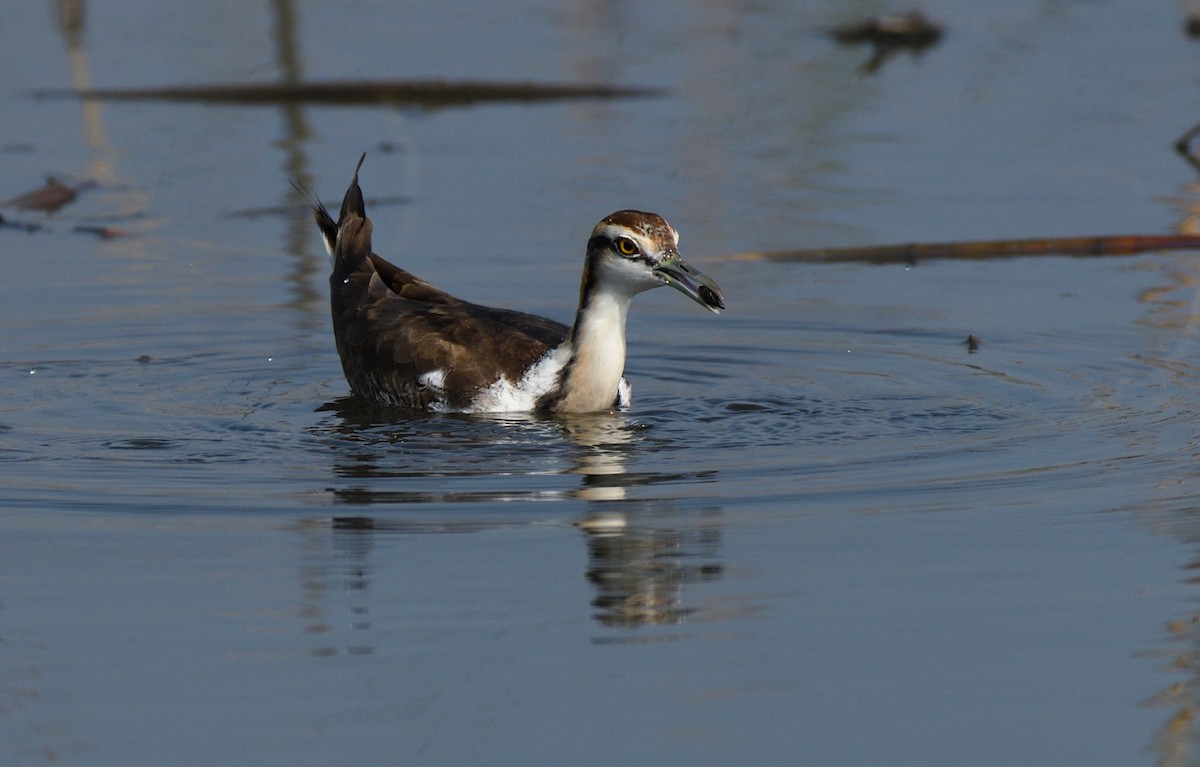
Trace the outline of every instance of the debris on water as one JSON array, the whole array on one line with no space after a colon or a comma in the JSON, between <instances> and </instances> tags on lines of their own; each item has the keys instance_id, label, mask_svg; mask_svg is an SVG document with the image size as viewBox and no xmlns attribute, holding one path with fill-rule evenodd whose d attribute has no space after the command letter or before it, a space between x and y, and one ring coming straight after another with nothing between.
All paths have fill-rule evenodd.
<instances>
[{"instance_id":1,"label":"debris on water","mask_svg":"<svg viewBox=\"0 0 1200 767\"><path fill-rule=\"evenodd\" d=\"M22 221L10 221L0 214L0 228L9 229L31 233L42 231L48 229L43 225L38 223Z\"/></svg>"},{"instance_id":2,"label":"debris on water","mask_svg":"<svg viewBox=\"0 0 1200 767\"><path fill-rule=\"evenodd\" d=\"M965 342L964 342L969 353L975 353L979 350L981 343L979 337L973 334L969 334Z\"/></svg>"},{"instance_id":3,"label":"debris on water","mask_svg":"<svg viewBox=\"0 0 1200 767\"><path fill-rule=\"evenodd\" d=\"M152 358L149 355L143 354L136 358L136 362L141 364L145 364L150 362Z\"/></svg>"},{"instance_id":4,"label":"debris on water","mask_svg":"<svg viewBox=\"0 0 1200 767\"><path fill-rule=\"evenodd\" d=\"M8 199L0 202L0 207L10 207L20 210L38 210L51 214L75 200L79 193L95 186L95 182L86 181L74 186L63 183L53 176L48 176L45 185L37 189Z\"/></svg>"},{"instance_id":5,"label":"debris on water","mask_svg":"<svg viewBox=\"0 0 1200 767\"><path fill-rule=\"evenodd\" d=\"M844 45L869 44L873 46L873 54L861 68L864 73L874 73L896 50L909 49L916 55L938 43L944 32L943 28L929 19L919 11L899 14L887 14L837 27L830 31L834 39Z\"/></svg>"},{"instance_id":6,"label":"debris on water","mask_svg":"<svg viewBox=\"0 0 1200 767\"><path fill-rule=\"evenodd\" d=\"M121 237L129 236L129 232L109 226L81 225L77 225L71 230L77 233L94 235L104 239L113 239Z\"/></svg>"},{"instance_id":7,"label":"debris on water","mask_svg":"<svg viewBox=\"0 0 1200 767\"><path fill-rule=\"evenodd\" d=\"M1193 10L1188 12L1185 22L1185 34L1191 38L1200 38L1200 11Z\"/></svg>"}]
</instances>

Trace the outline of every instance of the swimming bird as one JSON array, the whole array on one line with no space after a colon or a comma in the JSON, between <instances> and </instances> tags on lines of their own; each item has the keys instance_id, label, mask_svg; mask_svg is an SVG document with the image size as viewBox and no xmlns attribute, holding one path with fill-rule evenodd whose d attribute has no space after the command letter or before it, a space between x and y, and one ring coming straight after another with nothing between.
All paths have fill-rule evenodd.
<instances>
[{"instance_id":1,"label":"swimming bird","mask_svg":"<svg viewBox=\"0 0 1200 767\"><path fill-rule=\"evenodd\" d=\"M532 314L474 304L452 296L378 256L372 251L372 228L358 179L364 156L360 158L336 221L317 200L313 213L332 261L331 304L335 340L345 375L353 394L381 403L439 412L510 412L581 413L629 407L632 390L624 377L626 316L635 294L668 284L716 314L725 308L723 295L716 283L680 258L677 231L657 214L628 210L614 212L597 223L588 240L578 306L572 327Z\"/></svg>"}]
</instances>

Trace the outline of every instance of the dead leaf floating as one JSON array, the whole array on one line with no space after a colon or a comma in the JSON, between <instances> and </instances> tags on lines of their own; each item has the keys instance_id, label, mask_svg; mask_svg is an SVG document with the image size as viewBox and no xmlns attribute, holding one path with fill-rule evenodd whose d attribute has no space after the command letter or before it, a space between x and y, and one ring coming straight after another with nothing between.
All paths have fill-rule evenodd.
<instances>
[{"instance_id":1,"label":"dead leaf floating","mask_svg":"<svg viewBox=\"0 0 1200 767\"><path fill-rule=\"evenodd\" d=\"M76 199L80 192L95 186L94 182L84 182L75 186L64 184L52 176L48 176L45 185L40 188L0 202L0 207L10 207L19 210L37 210L49 213L55 212Z\"/></svg>"}]
</instances>

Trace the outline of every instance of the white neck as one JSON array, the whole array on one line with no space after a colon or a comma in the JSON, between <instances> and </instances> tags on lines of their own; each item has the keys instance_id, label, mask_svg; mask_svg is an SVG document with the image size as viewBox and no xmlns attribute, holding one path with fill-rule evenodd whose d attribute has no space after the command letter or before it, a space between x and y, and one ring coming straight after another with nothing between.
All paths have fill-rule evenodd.
<instances>
[{"instance_id":1,"label":"white neck","mask_svg":"<svg viewBox=\"0 0 1200 767\"><path fill-rule=\"evenodd\" d=\"M594 412L611 408L617 395L618 385L623 374L625 359L625 327L631 296L599 288L591 293L577 315L576 324L567 343L572 345L572 358L562 383L564 395L554 408L560 412Z\"/></svg>"}]
</instances>

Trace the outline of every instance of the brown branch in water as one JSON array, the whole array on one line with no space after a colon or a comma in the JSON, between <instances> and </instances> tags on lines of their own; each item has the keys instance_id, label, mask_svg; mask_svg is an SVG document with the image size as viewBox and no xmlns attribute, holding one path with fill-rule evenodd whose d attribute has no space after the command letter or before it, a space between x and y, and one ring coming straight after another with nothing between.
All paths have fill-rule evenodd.
<instances>
[{"instance_id":1,"label":"brown branch in water","mask_svg":"<svg viewBox=\"0 0 1200 767\"><path fill-rule=\"evenodd\" d=\"M601 84L545 84L522 82L447 81L437 80L397 80L393 81L337 81L289 83L224 83L189 86L171 86L152 88L120 88L83 90L42 90L32 94L39 98L68 97L102 100L145 100L247 104L314 103L349 105L370 105L387 104L420 106L428 108L469 104L482 101L527 102L578 99L605 99L654 96L662 93L659 89Z\"/></svg>"},{"instance_id":2,"label":"brown branch in water","mask_svg":"<svg viewBox=\"0 0 1200 767\"><path fill-rule=\"evenodd\" d=\"M1200 250L1200 235L1130 235L926 243L857 247L804 249L737 253L726 256L723 260L757 260L777 262L902 264L911 264L931 260L975 260L1041 256L1100 257L1121 257L1147 252L1174 250Z\"/></svg>"}]
</instances>

